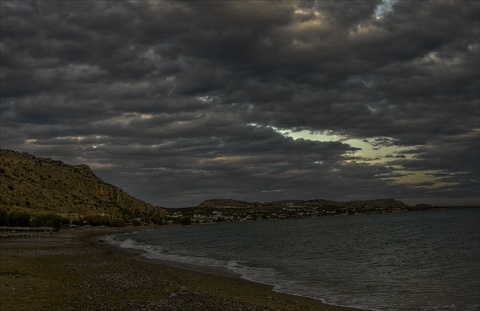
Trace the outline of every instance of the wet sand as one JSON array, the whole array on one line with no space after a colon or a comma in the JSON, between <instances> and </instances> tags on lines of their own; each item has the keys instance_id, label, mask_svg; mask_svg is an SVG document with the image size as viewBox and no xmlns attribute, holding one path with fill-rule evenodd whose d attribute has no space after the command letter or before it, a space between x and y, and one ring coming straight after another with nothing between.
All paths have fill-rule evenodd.
<instances>
[{"instance_id":1,"label":"wet sand","mask_svg":"<svg viewBox=\"0 0 480 311\"><path fill-rule=\"evenodd\" d=\"M66 230L49 237L43 238L11 239L0 239L0 310L155 310L283 310L357 310L350 308L338 307L324 304L317 300L273 292L272 287L232 277L192 271L162 264L139 260L136 253L125 252L100 242L100 235L106 235L108 231Z\"/></svg>"}]
</instances>

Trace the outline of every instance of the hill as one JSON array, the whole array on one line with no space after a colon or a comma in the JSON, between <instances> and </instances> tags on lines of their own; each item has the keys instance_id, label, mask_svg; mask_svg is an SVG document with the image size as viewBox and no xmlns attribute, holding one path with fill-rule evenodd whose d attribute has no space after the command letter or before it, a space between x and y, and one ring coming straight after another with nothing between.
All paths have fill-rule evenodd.
<instances>
[{"instance_id":1,"label":"hill","mask_svg":"<svg viewBox=\"0 0 480 311\"><path fill-rule=\"evenodd\" d=\"M360 200L344 202L338 201L330 201L321 199L311 200L286 200L267 202L248 202L230 199L211 199L205 201L198 205L199 208L245 208L252 207L258 209L268 209L274 207L298 207L307 208L324 206L323 207L347 208L354 209L364 209L369 208L399 210L407 210L413 208L398 200L390 199Z\"/></svg>"},{"instance_id":2,"label":"hill","mask_svg":"<svg viewBox=\"0 0 480 311\"><path fill-rule=\"evenodd\" d=\"M389 198L387 199L357 200L355 201L331 201L322 199L308 200L285 200L269 202L250 202L228 199L213 199L207 200L194 207L171 209L167 209L167 223L189 224L198 223L231 222L282 219L290 219L314 217L388 213L394 213L416 211L423 211L443 209L473 208L478 206L434 206L426 204L419 204L414 206L410 206L398 200Z\"/></svg>"},{"instance_id":3,"label":"hill","mask_svg":"<svg viewBox=\"0 0 480 311\"><path fill-rule=\"evenodd\" d=\"M164 209L148 204L129 195L121 189L99 179L87 165L70 165L47 158L36 157L32 155L9 150L0 149L0 208L7 212L20 211L31 215L46 214L54 214L78 220L83 218L96 216L124 222L140 221L156 223L161 222L165 215Z\"/></svg>"}]
</instances>

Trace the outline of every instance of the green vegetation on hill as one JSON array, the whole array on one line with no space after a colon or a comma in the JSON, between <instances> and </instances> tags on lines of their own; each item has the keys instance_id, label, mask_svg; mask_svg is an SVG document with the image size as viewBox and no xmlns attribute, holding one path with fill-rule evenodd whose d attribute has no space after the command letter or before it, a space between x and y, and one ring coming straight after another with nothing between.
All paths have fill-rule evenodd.
<instances>
[{"instance_id":1,"label":"green vegetation on hill","mask_svg":"<svg viewBox=\"0 0 480 311\"><path fill-rule=\"evenodd\" d=\"M121 189L99 179L87 165L70 165L47 158L35 157L29 154L0 149L0 210L7 214L6 219L13 213L21 213L30 215L32 221L42 222L34 219L47 218L43 215L55 215L68 220L69 223L84 222L92 224L121 225L125 223L146 223L161 224L165 216L165 210L134 198Z\"/></svg>"}]
</instances>

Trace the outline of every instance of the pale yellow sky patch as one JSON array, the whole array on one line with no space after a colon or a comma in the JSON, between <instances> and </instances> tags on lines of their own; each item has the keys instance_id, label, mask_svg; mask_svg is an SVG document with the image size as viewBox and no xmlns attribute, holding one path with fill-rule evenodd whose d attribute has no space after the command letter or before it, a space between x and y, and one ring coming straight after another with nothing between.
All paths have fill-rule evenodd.
<instances>
[{"instance_id":1,"label":"pale yellow sky patch","mask_svg":"<svg viewBox=\"0 0 480 311\"><path fill-rule=\"evenodd\" d=\"M374 146L375 138L366 139L350 138L340 135L335 134L329 131L319 132L313 132L306 130L299 131L281 130L275 128L273 129L287 137L290 137L294 139L302 139L325 142L333 142L337 141L348 144L351 146L360 149L349 155L357 158L356 162L375 164L384 164L392 160L387 156L391 155L393 156L401 154L404 152L413 150L416 147L405 147L392 145L390 146ZM406 154L405 158L411 158L412 154ZM387 137L377 137L384 139L390 139Z\"/></svg>"},{"instance_id":2,"label":"pale yellow sky patch","mask_svg":"<svg viewBox=\"0 0 480 311\"><path fill-rule=\"evenodd\" d=\"M218 157L206 159L201 159L197 161L201 164L216 164L229 165L227 164L233 165L238 164L243 161L246 157L238 156L220 156L222 157Z\"/></svg>"},{"instance_id":3,"label":"pale yellow sky patch","mask_svg":"<svg viewBox=\"0 0 480 311\"><path fill-rule=\"evenodd\" d=\"M452 186L458 184L454 182L447 182L441 181L433 175L439 172L438 171L432 170L425 170L423 171L400 171L405 175L395 178L393 184L400 185L406 185L413 186L417 188L427 189L432 190L440 188L447 186Z\"/></svg>"},{"instance_id":4,"label":"pale yellow sky patch","mask_svg":"<svg viewBox=\"0 0 480 311\"><path fill-rule=\"evenodd\" d=\"M385 137L379 137L364 139L350 138L327 131L321 132L313 132L305 130L301 131L280 130L273 128L278 132L285 136L295 139L302 139L326 142L332 141L339 141L360 149L350 154L345 154L345 157L351 157L341 163L361 163L373 165L388 165L393 168L399 173L404 175L392 177L392 183L399 185L407 185L430 190L455 185L455 183L448 183L440 180L435 174L440 172L435 170L415 171L405 171L401 165L389 165L389 162L396 159L395 157L400 155L404 156L406 160L412 160L415 155L414 151L416 146L400 146L394 145L393 139L391 145L381 145L375 140L379 139L387 142L391 138ZM332 167L332 171L337 171L338 169ZM384 178L391 178L388 175Z\"/></svg>"},{"instance_id":5,"label":"pale yellow sky patch","mask_svg":"<svg viewBox=\"0 0 480 311\"><path fill-rule=\"evenodd\" d=\"M96 170L103 170L112 169L116 167L116 165L112 163L105 163L93 162L89 162L88 165L91 169L95 171Z\"/></svg>"},{"instance_id":6,"label":"pale yellow sky patch","mask_svg":"<svg viewBox=\"0 0 480 311\"><path fill-rule=\"evenodd\" d=\"M56 137L57 140L68 140L77 141L81 141L87 138L86 136L59 136L61 137Z\"/></svg>"}]
</instances>

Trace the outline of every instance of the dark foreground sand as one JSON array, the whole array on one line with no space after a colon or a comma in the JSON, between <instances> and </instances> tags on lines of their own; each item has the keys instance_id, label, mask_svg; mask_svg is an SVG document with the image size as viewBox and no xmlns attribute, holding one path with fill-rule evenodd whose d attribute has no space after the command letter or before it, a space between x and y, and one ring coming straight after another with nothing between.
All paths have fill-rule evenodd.
<instances>
[{"instance_id":1,"label":"dark foreground sand","mask_svg":"<svg viewBox=\"0 0 480 311\"><path fill-rule=\"evenodd\" d=\"M136 254L119 251L102 243L97 236L108 232L79 230L77 231L64 231L51 237L32 239L0 239L0 310L154 310L302 310L355 310L350 308L337 307L323 304L316 300L272 292L271 287L234 278L186 270L136 259Z\"/></svg>"}]
</instances>

